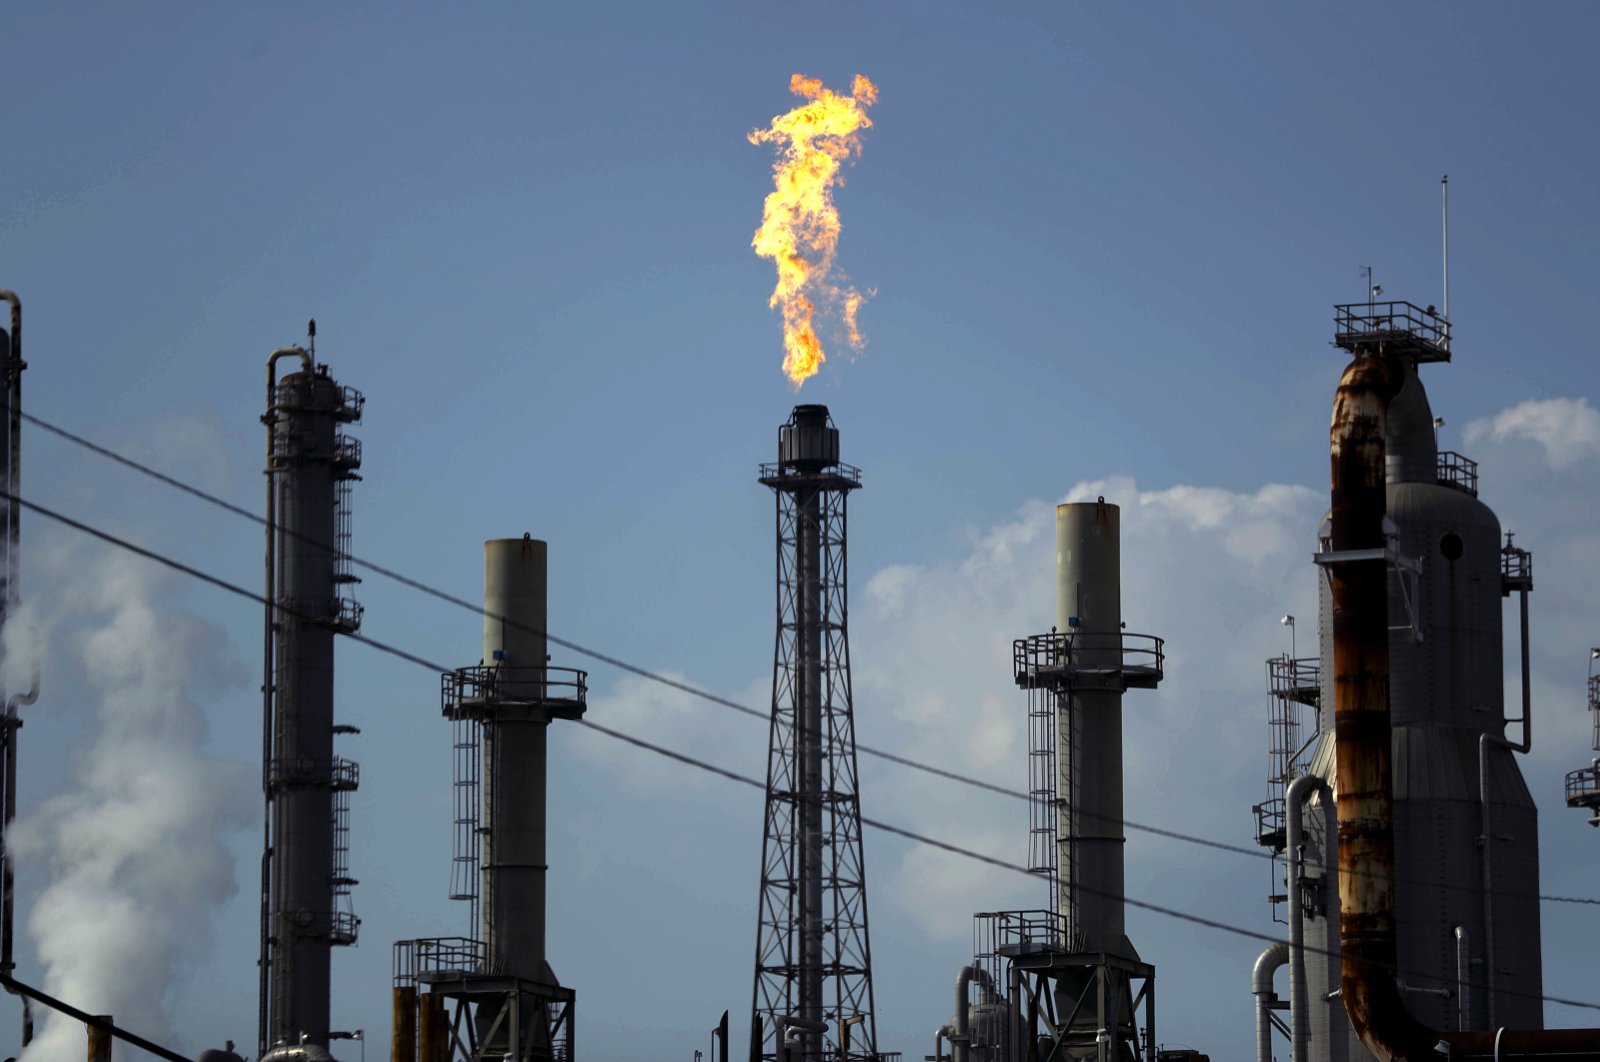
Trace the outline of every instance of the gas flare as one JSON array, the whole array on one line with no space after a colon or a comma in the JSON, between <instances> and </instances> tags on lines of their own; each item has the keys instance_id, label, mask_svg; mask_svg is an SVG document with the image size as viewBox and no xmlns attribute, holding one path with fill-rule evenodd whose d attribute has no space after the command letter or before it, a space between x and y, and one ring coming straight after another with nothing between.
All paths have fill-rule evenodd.
<instances>
[{"instance_id":1,"label":"gas flare","mask_svg":"<svg viewBox=\"0 0 1600 1062\"><path fill-rule=\"evenodd\" d=\"M857 313L866 297L852 288L837 288L828 281L840 233L840 221L831 190L842 183L841 164L861 149L860 131L872 126L865 109L877 101L878 89L865 75L855 75L850 96L837 94L815 79L796 73L791 77L790 92L808 101L773 119L770 126L747 134L751 144L778 144L779 154L774 166L774 190L765 198L763 219L751 242L758 256L774 260L778 278L768 305L783 312L785 356L782 369L797 388L818 371L826 356L812 321L820 301L825 309L838 309L850 347L859 349L865 342L857 326Z\"/></svg>"}]
</instances>

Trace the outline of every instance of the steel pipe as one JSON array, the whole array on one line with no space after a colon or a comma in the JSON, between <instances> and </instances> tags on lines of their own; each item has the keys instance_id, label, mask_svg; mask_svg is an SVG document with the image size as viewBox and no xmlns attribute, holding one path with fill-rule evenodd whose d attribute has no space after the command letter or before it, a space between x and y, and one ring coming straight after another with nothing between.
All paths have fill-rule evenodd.
<instances>
[{"instance_id":1,"label":"steel pipe","mask_svg":"<svg viewBox=\"0 0 1600 1062\"><path fill-rule=\"evenodd\" d=\"M1291 1028L1291 1057L1294 1062L1306 1062L1309 1058L1309 993L1305 963L1303 890L1304 804L1314 792L1328 800L1332 794L1325 781L1313 775L1304 775L1291 783L1286 792L1286 841L1289 912L1289 944Z\"/></svg>"},{"instance_id":2,"label":"steel pipe","mask_svg":"<svg viewBox=\"0 0 1600 1062\"><path fill-rule=\"evenodd\" d=\"M1273 977L1277 969L1289 962L1289 945L1283 942L1277 942L1266 947L1257 958L1252 973L1252 991L1256 1005L1256 1062L1273 1062L1271 1012L1277 999L1273 986Z\"/></svg>"}]
</instances>

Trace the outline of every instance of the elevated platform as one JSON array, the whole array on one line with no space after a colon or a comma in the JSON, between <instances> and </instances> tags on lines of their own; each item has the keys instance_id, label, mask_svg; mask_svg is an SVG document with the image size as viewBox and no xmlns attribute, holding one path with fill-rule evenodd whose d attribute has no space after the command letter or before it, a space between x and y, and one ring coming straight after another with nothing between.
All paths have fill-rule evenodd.
<instances>
[{"instance_id":1,"label":"elevated platform","mask_svg":"<svg viewBox=\"0 0 1600 1062\"><path fill-rule=\"evenodd\" d=\"M1450 361L1450 323L1430 306L1424 309L1407 302L1367 302L1335 306L1335 345L1356 355L1384 352L1410 357L1418 364Z\"/></svg>"},{"instance_id":2,"label":"elevated platform","mask_svg":"<svg viewBox=\"0 0 1600 1062\"><path fill-rule=\"evenodd\" d=\"M1575 808L1586 808L1600 814L1600 764L1569 772L1565 777L1565 799L1568 806Z\"/></svg>"},{"instance_id":3,"label":"elevated platform","mask_svg":"<svg viewBox=\"0 0 1600 1062\"><path fill-rule=\"evenodd\" d=\"M442 674L441 695L442 714L449 719L481 719L488 716L502 717L519 713L548 720L577 720L586 712L587 674L583 670L551 667L515 667L500 665L477 665Z\"/></svg>"},{"instance_id":4,"label":"elevated platform","mask_svg":"<svg viewBox=\"0 0 1600 1062\"><path fill-rule=\"evenodd\" d=\"M1024 689L1155 689L1164 678L1164 641L1157 636L1124 632L1094 633L1072 631L1052 632L1015 640L1013 646L1015 683Z\"/></svg>"}]
</instances>

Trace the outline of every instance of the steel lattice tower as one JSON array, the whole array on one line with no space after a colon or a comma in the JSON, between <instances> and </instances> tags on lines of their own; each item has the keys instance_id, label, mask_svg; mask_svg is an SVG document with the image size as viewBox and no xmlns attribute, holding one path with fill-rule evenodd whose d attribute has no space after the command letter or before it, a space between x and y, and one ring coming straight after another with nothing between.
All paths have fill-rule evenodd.
<instances>
[{"instance_id":1,"label":"steel lattice tower","mask_svg":"<svg viewBox=\"0 0 1600 1062\"><path fill-rule=\"evenodd\" d=\"M753 1004L752 1059L819 1062L825 1059L877 1059L862 839L847 632L846 499L860 484L859 470L839 462L839 435L824 405L799 405L779 431L779 461L761 466L760 482L774 489L777 519L777 622Z\"/></svg>"}]
</instances>

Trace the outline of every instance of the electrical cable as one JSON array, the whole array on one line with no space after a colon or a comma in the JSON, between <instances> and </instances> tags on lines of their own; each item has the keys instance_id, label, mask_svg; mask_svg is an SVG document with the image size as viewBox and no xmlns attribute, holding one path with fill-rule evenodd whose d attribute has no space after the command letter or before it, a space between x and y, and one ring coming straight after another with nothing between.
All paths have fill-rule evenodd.
<instances>
[{"instance_id":1,"label":"electrical cable","mask_svg":"<svg viewBox=\"0 0 1600 1062\"><path fill-rule=\"evenodd\" d=\"M1 489L0 497L33 512L105 542L263 606L270 604L263 596L208 573ZM1075 887L1094 895L1120 899L1128 906L1229 934L1268 943L1279 943L1277 936L1177 909L1080 884ZM709 762L587 720L579 720L584 727L699 770L765 791L766 783ZM999 868L1037 878L1037 874L1027 867L863 815L860 822L883 832ZM340 631L346 637L435 674L450 670L417 655L378 640ZM1563 1005L1600 1011L1600 1004L1501 988L1497 991ZM1308 952L1337 958L1338 952L1307 946ZM313 619L297 613L298 618Z\"/></svg>"},{"instance_id":2,"label":"electrical cable","mask_svg":"<svg viewBox=\"0 0 1600 1062\"><path fill-rule=\"evenodd\" d=\"M350 563L446 603L545 637L548 641L636 676L765 722L770 715L717 694L544 631L538 631L508 617L486 614L481 605L430 585L384 565L353 555L346 555ZM195 498L266 528L267 519L245 508L27 412L19 411L21 419L62 439ZM1032 800L1029 793L965 775L858 742L857 752L969 787L1023 801ZM1271 853L1123 818L1125 828L1177 841L1258 859L1273 860ZM1600 898L1539 895L1540 901L1600 906ZM333 545L280 527L280 532L320 549L333 550ZM1439 888L1476 892L1475 886L1436 883ZM1518 899L1522 894L1495 893ZM366 641L360 635L351 635L359 641Z\"/></svg>"}]
</instances>

